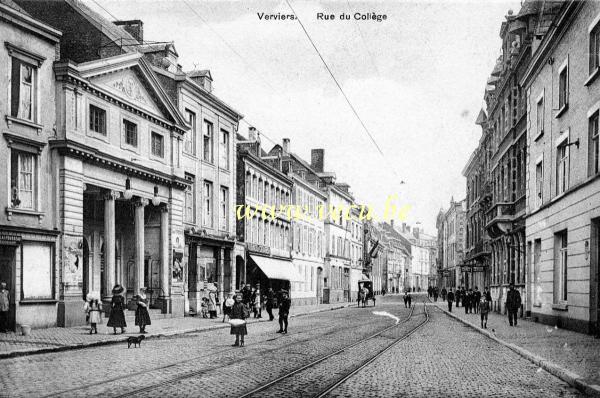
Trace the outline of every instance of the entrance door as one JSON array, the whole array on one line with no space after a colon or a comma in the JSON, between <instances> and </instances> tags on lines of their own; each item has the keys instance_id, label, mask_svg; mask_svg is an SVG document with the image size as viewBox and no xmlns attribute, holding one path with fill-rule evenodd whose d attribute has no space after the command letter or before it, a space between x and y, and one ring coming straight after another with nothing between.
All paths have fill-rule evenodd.
<instances>
[{"instance_id":1,"label":"entrance door","mask_svg":"<svg viewBox=\"0 0 600 398\"><path fill-rule=\"evenodd\" d=\"M83 237L83 288L82 290L83 300L86 300L87 295L90 291L90 275L89 262L90 264L89 257L89 247L87 239Z\"/></svg>"},{"instance_id":2,"label":"entrance door","mask_svg":"<svg viewBox=\"0 0 600 398\"><path fill-rule=\"evenodd\" d=\"M317 297L317 301L318 305L323 303L323 269L319 266L317 269L317 292L316 290Z\"/></svg>"},{"instance_id":3,"label":"entrance door","mask_svg":"<svg viewBox=\"0 0 600 398\"><path fill-rule=\"evenodd\" d=\"M589 250L590 260L590 292L590 332L600 336L600 219L593 219L591 226L591 232L590 247L585 250Z\"/></svg>"},{"instance_id":4,"label":"entrance door","mask_svg":"<svg viewBox=\"0 0 600 398\"><path fill-rule=\"evenodd\" d=\"M146 288L148 298L151 306L153 306L160 295L160 261L153 259L150 257L146 257L144 261L144 285Z\"/></svg>"},{"instance_id":5,"label":"entrance door","mask_svg":"<svg viewBox=\"0 0 600 398\"><path fill-rule=\"evenodd\" d=\"M10 298L9 319L9 329L14 331L15 311L15 286L16 284L14 278L15 250L16 246L0 245L0 282L5 282L10 293L11 299Z\"/></svg>"}]
</instances>

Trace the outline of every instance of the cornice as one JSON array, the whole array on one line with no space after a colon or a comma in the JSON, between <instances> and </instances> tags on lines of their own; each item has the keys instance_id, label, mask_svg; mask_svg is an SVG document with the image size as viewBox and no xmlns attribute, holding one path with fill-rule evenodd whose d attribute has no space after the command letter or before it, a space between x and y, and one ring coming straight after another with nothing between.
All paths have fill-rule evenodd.
<instances>
[{"instance_id":1,"label":"cornice","mask_svg":"<svg viewBox=\"0 0 600 398\"><path fill-rule=\"evenodd\" d=\"M186 189L191 183L184 178L174 175L161 172L132 162L125 159L102 153L95 148L67 139L49 140L49 145L51 149L56 149L62 154L77 157L91 163L97 163L103 167L112 169L125 174L136 176L143 179L151 181L155 181L169 186L173 185L181 189Z\"/></svg>"}]
</instances>

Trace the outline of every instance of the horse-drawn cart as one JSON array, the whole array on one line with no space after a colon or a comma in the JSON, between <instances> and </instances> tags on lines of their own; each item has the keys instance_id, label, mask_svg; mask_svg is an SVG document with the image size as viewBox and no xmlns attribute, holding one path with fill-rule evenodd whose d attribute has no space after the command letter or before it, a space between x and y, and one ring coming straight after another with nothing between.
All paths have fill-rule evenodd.
<instances>
[{"instance_id":1,"label":"horse-drawn cart","mask_svg":"<svg viewBox=\"0 0 600 398\"><path fill-rule=\"evenodd\" d=\"M370 299L375 307L376 301L373 291L373 282L369 280L362 280L358 282L358 307L362 306L365 307L368 303Z\"/></svg>"}]
</instances>

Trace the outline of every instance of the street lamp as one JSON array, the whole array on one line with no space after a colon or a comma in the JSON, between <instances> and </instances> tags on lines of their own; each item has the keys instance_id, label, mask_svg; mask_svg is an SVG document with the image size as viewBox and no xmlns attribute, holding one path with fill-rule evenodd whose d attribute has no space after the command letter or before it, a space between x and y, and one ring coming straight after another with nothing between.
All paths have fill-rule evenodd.
<instances>
[{"instance_id":1,"label":"street lamp","mask_svg":"<svg viewBox=\"0 0 600 398\"><path fill-rule=\"evenodd\" d=\"M131 183L129 178L127 178L126 181L125 188L125 192L124 190L123 195L124 199L129 200L133 197L133 192L131 189Z\"/></svg>"},{"instance_id":2,"label":"street lamp","mask_svg":"<svg viewBox=\"0 0 600 398\"><path fill-rule=\"evenodd\" d=\"M158 196L158 186L155 185L154 188L154 195L152 199L152 204L155 206L159 206L161 202L160 198Z\"/></svg>"}]
</instances>

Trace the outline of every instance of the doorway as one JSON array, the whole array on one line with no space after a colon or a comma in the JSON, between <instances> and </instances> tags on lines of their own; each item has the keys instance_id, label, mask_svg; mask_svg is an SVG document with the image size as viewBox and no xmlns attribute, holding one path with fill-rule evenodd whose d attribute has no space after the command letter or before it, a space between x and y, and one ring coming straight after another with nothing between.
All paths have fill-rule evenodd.
<instances>
[{"instance_id":1,"label":"doorway","mask_svg":"<svg viewBox=\"0 0 600 398\"><path fill-rule=\"evenodd\" d=\"M323 301L323 268L319 267L317 269L317 292L316 290L317 298L317 303L322 305Z\"/></svg>"},{"instance_id":2,"label":"doorway","mask_svg":"<svg viewBox=\"0 0 600 398\"><path fill-rule=\"evenodd\" d=\"M8 326L9 330L14 330L15 320L15 293L16 282L14 279L15 274L14 270L15 264L15 260L16 246L10 245L0 245L0 282L5 282L10 293L9 317Z\"/></svg>"},{"instance_id":3,"label":"doorway","mask_svg":"<svg viewBox=\"0 0 600 398\"><path fill-rule=\"evenodd\" d=\"M600 218L592 219L591 226L591 237L589 247L586 247L586 257L589 252L590 263L590 323L589 332L594 334L600 337Z\"/></svg>"}]
</instances>

